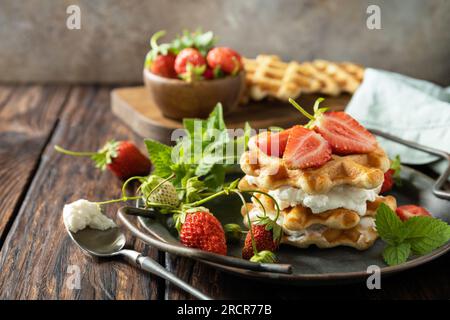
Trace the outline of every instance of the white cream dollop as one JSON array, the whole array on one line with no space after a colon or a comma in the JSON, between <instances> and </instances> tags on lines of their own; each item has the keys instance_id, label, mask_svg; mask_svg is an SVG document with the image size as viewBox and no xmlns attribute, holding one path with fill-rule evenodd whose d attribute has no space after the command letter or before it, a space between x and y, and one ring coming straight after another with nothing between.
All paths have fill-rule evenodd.
<instances>
[{"instance_id":1,"label":"white cream dollop","mask_svg":"<svg viewBox=\"0 0 450 320\"><path fill-rule=\"evenodd\" d=\"M298 205L302 205L311 209L312 212L316 214L332 209L343 208L357 212L361 216L365 215L367 208L366 201L374 201L379 193L380 187L368 190L347 185L341 185L333 188L326 194L309 194L300 189L288 186L284 186L277 189L269 191L269 194L275 198L281 209Z\"/></svg>"},{"instance_id":2,"label":"white cream dollop","mask_svg":"<svg viewBox=\"0 0 450 320\"><path fill-rule=\"evenodd\" d=\"M114 221L107 217L102 213L99 205L93 202L84 199L80 199L76 201L65 205L63 211L63 217L64 223L69 230L75 233L87 227L94 228L92 229L106 230L110 228L117 227Z\"/></svg>"}]
</instances>

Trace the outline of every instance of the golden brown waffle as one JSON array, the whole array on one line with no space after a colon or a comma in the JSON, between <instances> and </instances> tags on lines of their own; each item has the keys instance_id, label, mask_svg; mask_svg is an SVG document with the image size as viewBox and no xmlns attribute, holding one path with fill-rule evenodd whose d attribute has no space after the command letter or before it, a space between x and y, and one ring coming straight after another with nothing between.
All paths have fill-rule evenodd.
<instances>
[{"instance_id":1,"label":"golden brown waffle","mask_svg":"<svg viewBox=\"0 0 450 320\"><path fill-rule=\"evenodd\" d=\"M302 93L320 93L335 96L344 92L353 93L358 87L362 80L364 72L364 68L358 65L349 62L337 63L324 60L317 60L310 62L299 63L294 61L288 63L281 61L279 57L274 55L259 55L254 59L243 58L244 66L246 73L246 80L248 89L248 93L252 99L259 100L266 97L270 97L285 101L291 98L295 99Z\"/></svg>"},{"instance_id":2,"label":"golden brown waffle","mask_svg":"<svg viewBox=\"0 0 450 320\"><path fill-rule=\"evenodd\" d=\"M282 210L283 218L279 219L282 223L284 233L281 243L289 244L297 247L304 248L314 244L320 248L329 248L339 246L349 246L360 250L364 250L370 247L378 237L374 224L374 219L375 211L368 212L365 216L361 217L355 212L344 209L334 209L324 213L327 217L322 220L316 220L317 223L305 223L301 224L307 228L295 229L300 226L297 223L299 218L298 213L304 213L305 211L295 209L290 211ZM353 214L354 220L343 229L339 220L343 212L349 215ZM371 204L372 208L381 202L387 203L389 206L393 205L395 210L395 199L392 197L380 198ZM250 211L257 206L252 203L247 205L247 209ZM245 216L247 211L244 206L241 211L242 215ZM247 219L244 217L244 222L247 226ZM313 215L314 216L321 216L323 213ZM294 211L296 217L291 217ZM309 215L302 218L309 219ZM273 214L269 214L273 219ZM313 220L308 221L313 222Z\"/></svg>"},{"instance_id":3,"label":"golden brown waffle","mask_svg":"<svg viewBox=\"0 0 450 320\"><path fill-rule=\"evenodd\" d=\"M343 230L328 228L324 228L317 230L312 229L301 235L284 235L282 239L281 243L292 245L301 248L306 248L311 245L315 245L320 248L330 248L340 246L348 246L360 250L365 250L371 247L378 237L375 227L373 225L374 219L370 217L364 217L360 224L350 229Z\"/></svg>"},{"instance_id":4,"label":"golden brown waffle","mask_svg":"<svg viewBox=\"0 0 450 320\"><path fill-rule=\"evenodd\" d=\"M260 55L253 59L243 58L244 66L246 73L247 86L249 87L249 93L252 99L260 100L268 96L286 101L290 98L295 98L299 96L301 92L317 92L320 88L320 82L316 79L304 74L301 69L299 63L295 62L286 63L280 60L279 56L269 55Z\"/></svg>"},{"instance_id":5,"label":"golden brown waffle","mask_svg":"<svg viewBox=\"0 0 450 320\"><path fill-rule=\"evenodd\" d=\"M380 186L384 180L384 174L390 167L390 160L380 146L372 152L365 154L358 154L342 156L332 155L332 159L322 166L318 168L299 169L291 170L286 167L281 158L268 156L255 145L256 135L249 140L249 150L243 154L240 160L241 169L248 175L255 177L257 187L269 190L273 190L282 186L289 186L296 187L310 194L320 194L327 193L334 187L340 185L348 185L360 188L369 189L374 189Z\"/></svg>"}]
</instances>

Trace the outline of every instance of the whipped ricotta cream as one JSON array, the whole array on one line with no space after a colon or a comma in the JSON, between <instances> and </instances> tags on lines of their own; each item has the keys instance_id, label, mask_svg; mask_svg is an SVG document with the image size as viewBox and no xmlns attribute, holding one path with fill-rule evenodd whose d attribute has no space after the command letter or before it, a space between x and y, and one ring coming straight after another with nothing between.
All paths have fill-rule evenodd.
<instances>
[{"instance_id":1,"label":"whipped ricotta cream","mask_svg":"<svg viewBox=\"0 0 450 320\"><path fill-rule=\"evenodd\" d=\"M114 221L107 217L102 213L99 205L93 202L84 199L80 199L76 201L65 205L63 211L63 219L66 226L69 230L75 233L88 227L101 230L106 230L110 228L117 227Z\"/></svg>"},{"instance_id":2,"label":"whipped ricotta cream","mask_svg":"<svg viewBox=\"0 0 450 320\"><path fill-rule=\"evenodd\" d=\"M288 186L284 186L274 190L269 191L269 194L275 198L281 209L298 205L310 208L313 213L317 214L331 209L344 208L357 212L361 216L365 215L367 208L366 202L375 200L380 190L381 186L375 189L369 189L369 190L346 185L333 187L327 194L309 194L300 189Z\"/></svg>"}]
</instances>

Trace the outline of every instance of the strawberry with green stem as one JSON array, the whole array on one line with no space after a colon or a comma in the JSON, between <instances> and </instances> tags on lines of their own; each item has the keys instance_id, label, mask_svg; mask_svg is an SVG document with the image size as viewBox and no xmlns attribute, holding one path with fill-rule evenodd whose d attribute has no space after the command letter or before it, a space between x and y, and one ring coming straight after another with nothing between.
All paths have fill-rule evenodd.
<instances>
[{"instance_id":1,"label":"strawberry with green stem","mask_svg":"<svg viewBox=\"0 0 450 320\"><path fill-rule=\"evenodd\" d=\"M184 208L195 207L199 206L220 196L235 193L241 200L246 210L246 214L249 231L247 234L246 246L243 251L252 253L250 254L245 253L245 257L254 262L274 263L276 259L274 252L277 248L282 236L282 229L276 222L280 213L280 209L275 199L268 193L258 190L247 190L243 191L236 188L239 179L232 183L229 187L193 203L184 205ZM258 232L256 238L255 236L247 206L243 194L249 194L259 201L254 195L256 193L262 194L271 198L275 204L277 212L275 218L271 219L266 214L264 206L262 206L264 214L258 218L257 224L259 229L263 228L264 232ZM185 210L182 210L177 218L179 221L185 219ZM262 241L264 233L264 239L267 239L267 234L270 234L272 245L267 246L268 241ZM182 226L182 223L177 224Z\"/></svg>"},{"instance_id":2,"label":"strawberry with green stem","mask_svg":"<svg viewBox=\"0 0 450 320\"><path fill-rule=\"evenodd\" d=\"M255 262L261 262L272 263L276 261L276 257L274 253L278 248L282 235L282 229L277 223L278 218L280 213L280 209L277 202L271 195L259 190L246 190L245 192L251 194L254 199L258 202L263 210L263 215L257 217L257 220L252 224L247 206L244 201L244 205L246 212L247 222L249 226L249 231L245 240L244 246L242 253L243 258ZM275 218L271 219L266 213L265 207L262 203L253 193L259 193L271 198L275 205L277 212Z\"/></svg>"},{"instance_id":3,"label":"strawberry with green stem","mask_svg":"<svg viewBox=\"0 0 450 320\"><path fill-rule=\"evenodd\" d=\"M163 30L162 30L155 33L152 37L150 41L151 50L147 53L145 61L145 68L150 70L153 73L165 77L172 78L176 78L177 74L174 67L175 63L176 55L171 52L171 45L166 43L164 44L158 44L157 41L167 33Z\"/></svg>"},{"instance_id":4,"label":"strawberry with green stem","mask_svg":"<svg viewBox=\"0 0 450 320\"><path fill-rule=\"evenodd\" d=\"M384 180L381 188L380 193L385 193L389 191L393 188L394 184L399 185L401 185L401 177L400 179L401 165L400 156L398 155L392 160L391 164L390 169L384 173Z\"/></svg>"},{"instance_id":5,"label":"strawberry with green stem","mask_svg":"<svg viewBox=\"0 0 450 320\"><path fill-rule=\"evenodd\" d=\"M207 67L205 58L201 54L197 49L193 48L185 48L179 52L176 58L175 63L175 70L180 78L189 82L196 80L201 79Z\"/></svg>"},{"instance_id":6,"label":"strawberry with green stem","mask_svg":"<svg viewBox=\"0 0 450 320\"><path fill-rule=\"evenodd\" d=\"M125 180L134 176L145 175L149 173L151 168L150 160L142 154L135 144L130 141L118 141L112 140L108 142L100 149L96 152L80 152L67 150L57 145L54 147L56 151L72 156L87 157L91 158L94 162L96 167L102 170L108 169L120 179Z\"/></svg>"}]
</instances>

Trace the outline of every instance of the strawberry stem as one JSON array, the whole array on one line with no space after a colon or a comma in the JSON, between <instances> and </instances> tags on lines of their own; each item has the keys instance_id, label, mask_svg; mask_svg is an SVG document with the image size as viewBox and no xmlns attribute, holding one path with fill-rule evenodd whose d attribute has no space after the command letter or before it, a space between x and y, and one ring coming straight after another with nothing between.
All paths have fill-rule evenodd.
<instances>
[{"instance_id":1,"label":"strawberry stem","mask_svg":"<svg viewBox=\"0 0 450 320\"><path fill-rule=\"evenodd\" d=\"M213 199L226 194L230 191L226 190L222 190L207 197L192 203L187 204L186 206L190 207L190 208L199 206Z\"/></svg>"},{"instance_id":2,"label":"strawberry stem","mask_svg":"<svg viewBox=\"0 0 450 320\"><path fill-rule=\"evenodd\" d=\"M96 152L80 152L68 150L61 147L55 144L54 149L57 151L64 154L74 156L85 157L89 157L99 154Z\"/></svg>"},{"instance_id":3,"label":"strawberry stem","mask_svg":"<svg viewBox=\"0 0 450 320\"><path fill-rule=\"evenodd\" d=\"M96 202L96 204L100 205L111 204L111 203L124 202L131 200L137 200L141 198L140 196L135 196L133 197L124 197L122 198L109 200L100 202Z\"/></svg>"},{"instance_id":4,"label":"strawberry stem","mask_svg":"<svg viewBox=\"0 0 450 320\"><path fill-rule=\"evenodd\" d=\"M298 110L306 117L311 120L315 120L315 118L314 116L310 114L299 105L294 99L290 98L289 97L289 102Z\"/></svg>"},{"instance_id":5,"label":"strawberry stem","mask_svg":"<svg viewBox=\"0 0 450 320\"><path fill-rule=\"evenodd\" d=\"M259 193L264 195L272 199L273 202L275 206L277 211L276 216L274 220L275 222L277 221L281 211L279 206L278 203L274 197L267 193L263 191L257 190L245 190L244 193L251 193L249 194L255 193Z\"/></svg>"},{"instance_id":6,"label":"strawberry stem","mask_svg":"<svg viewBox=\"0 0 450 320\"><path fill-rule=\"evenodd\" d=\"M157 43L158 39L162 37L166 34L166 32L165 30L161 30L152 35L150 42L150 45L152 49L157 50L159 46Z\"/></svg>"},{"instance_id":7,"label":"strawberry stem","mask_svg":"<svg viewBox=\"0 0 450 320\"><path fill-rule=\"evenodd\" d=\"M250 218L248 208L245 200L242 194L239 190L234 189L229 191L236 193L239 197L241 200L246 211L247 222L249 227L249 232L251 237L252 247L254 255L256 255L258 252L256 245L256 243L253 232L252 227L251 219Z\"/></svg>"},{"instance_id":8,"label":"strawberry stem","mask_svg":"<svg viewBox=\"0 0 450 320\"><path fill-rule=\"evenodd\" d=\"M131 177L124 182L122 186L121 193L122 191L122 198L126 198L127 197L126 192L126 188L131 181L140 179L144 179L146 177L138 176L133 176L135 177Z\"/></svg>"}]
</instances>

